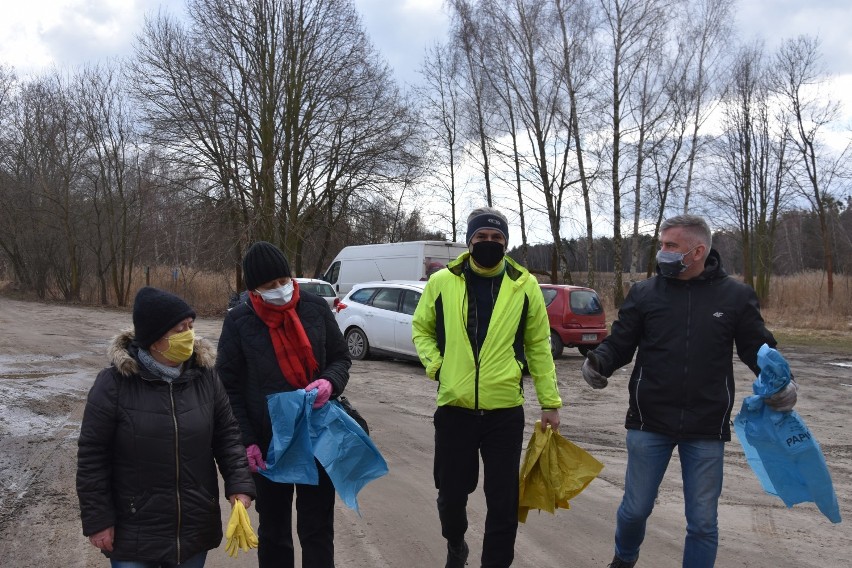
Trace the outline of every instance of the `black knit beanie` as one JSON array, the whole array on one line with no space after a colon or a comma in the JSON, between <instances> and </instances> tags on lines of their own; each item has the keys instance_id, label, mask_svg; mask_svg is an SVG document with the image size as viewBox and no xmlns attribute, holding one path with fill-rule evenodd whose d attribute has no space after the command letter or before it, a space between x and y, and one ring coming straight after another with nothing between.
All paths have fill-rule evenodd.
<instances>
[{"instance_id":1,"label":"black knit beanie","mask_svg":"<svg viewBox=\"0 0 852 568\"><path fill-rule=\"evenodd\" d=\"M142 348L147 349L155 342L161 338L174 326L188 317L195 319L196 313L186 302L179 297L166 291L151 287L143 287L136 295L133 308L133 322L136 341Z\"/></svg>"},{"instance_id":2,"label":"black knit beanie","mask_svg":"<svg viewBox=\"0 0 852 568\"><path fill-rule=\"evenodd\" d=\"M276 279L291 276L289 263L282 251L270 242L258 241L249 248L243 259L243 268L244 278L247 289L252 290L263 284Z\"/></svg>"}]
</instances>

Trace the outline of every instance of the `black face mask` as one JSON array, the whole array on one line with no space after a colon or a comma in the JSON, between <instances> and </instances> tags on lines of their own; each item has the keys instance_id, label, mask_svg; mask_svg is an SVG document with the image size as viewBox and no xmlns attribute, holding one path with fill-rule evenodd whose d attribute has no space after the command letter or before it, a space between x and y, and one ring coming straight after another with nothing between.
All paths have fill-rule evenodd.
<instances>
[{"instance_id":1,"label":"black face mask","mask_svg":"<svg viewBox=\"0 0 852 568\"><path fill-rule=\"evenodd\" d=\"M504 244L494 241L481 241L473 244L471 252L471 256L478 266L487 269L494 268L504 258Z\"/></svg>"}]
</instances>

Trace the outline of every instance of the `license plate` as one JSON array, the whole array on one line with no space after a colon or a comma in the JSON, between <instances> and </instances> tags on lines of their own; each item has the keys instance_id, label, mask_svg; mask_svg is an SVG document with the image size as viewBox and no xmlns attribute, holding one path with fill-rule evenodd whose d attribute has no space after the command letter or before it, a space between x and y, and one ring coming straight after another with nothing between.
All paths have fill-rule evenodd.
<instances>
[{"instance_id":1,"label":"license plate","mask_svg":"<svg viewBox=\"0 0 852 568\"><path fill-rule=\"evenodd\" d=\"M582 334L582 340L585 341L594 341L598 338L596 334Z\"/></svg>"}]
</instances>

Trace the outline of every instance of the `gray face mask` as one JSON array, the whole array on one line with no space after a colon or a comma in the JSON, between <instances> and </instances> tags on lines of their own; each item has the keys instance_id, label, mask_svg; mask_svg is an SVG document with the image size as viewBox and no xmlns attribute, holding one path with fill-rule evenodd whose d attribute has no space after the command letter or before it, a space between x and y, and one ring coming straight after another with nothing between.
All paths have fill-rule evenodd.
<instances>
[{"instance_id":1,"label":"gray face mask","mask_svg":"<svg viewBox=\"0 0 852 568\"><path fill-rule=\"evenodd\" d=\"M261 291L256 292L263 298L265 302L275 305L283 305L288 303L292 298L294 290L293 281L291 280L288 284L271 290Z\"/></svg>"},{"instance_id":2,"label":"gray face mask","mask_svg":"<svg viewBox=\"0 0 852 568\"><path fill-rule=\"evenodd\" d=\"M675 278L690 266L683 263L684 257L697 247L696 246L683 253L674 252L661 250L657 252L656 259L661 275L668 278Z\"/></svg>"}]
</instances>

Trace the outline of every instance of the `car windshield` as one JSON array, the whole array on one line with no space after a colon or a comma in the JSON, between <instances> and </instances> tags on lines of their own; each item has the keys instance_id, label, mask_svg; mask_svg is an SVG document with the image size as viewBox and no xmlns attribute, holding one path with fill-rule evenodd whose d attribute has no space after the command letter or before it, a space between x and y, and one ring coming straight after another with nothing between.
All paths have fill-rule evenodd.
<instances>
[{"instance_id":1,"label":"car windshield","mask_svg":"<svg viewBox=\"0 0 852 568\"><path fill-rule=\"evenodd\" d=\"M603 309L598 297L595 292L588 290L577 290L570 293L570 301L571 311L578 315L593 315L602 313Z\"/></svg>"}]
</instances>

